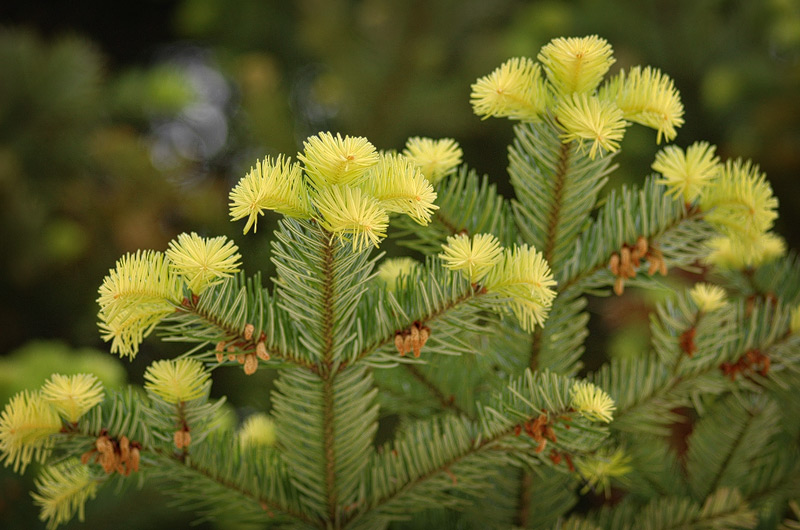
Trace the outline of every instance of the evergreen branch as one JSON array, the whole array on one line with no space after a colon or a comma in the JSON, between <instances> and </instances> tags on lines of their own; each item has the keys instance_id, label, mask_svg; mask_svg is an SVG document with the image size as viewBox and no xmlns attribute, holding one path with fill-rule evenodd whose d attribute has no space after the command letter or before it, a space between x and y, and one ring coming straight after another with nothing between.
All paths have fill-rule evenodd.
<instances>
[{"instance_id":1,"label":"evergreen branch","mask_svg":"<svg viewBox=\"0 0 800 530\"><path fill-rule=\"evenodd\" d=\"M447 398L440 389L430 380L413 364L403 364L403 368L418 382L436 399L443 410L451 410L457 414L462 415L466 415L465 411L458 406L452 396Z\"/></svg>"},{"instance_id":2,"label":"evergreen branch","mask_svg":"<svg viewBox=\"0 0 800 530\"><path fill-rule=\"evenodd\" d=\"M729 332L733 334L732 338L720 337L721 348L712 341L706 341L707 349L697 351L689 361L682 358L668 364L663 362L654 354L629 360L611 362L589 378L607 391L617 403L617 411L612 426L618 429L648 430L656 434L665 434L665 426L679 418L664 412L690 404L690 399L695 399L704 394L717 394L728 390L730 386L723 376L721 363L732 363L743 358L751 351L755 351L769 358L773 350L780 351L786 344L794 342L794 335L785 334L788 324L788 310L784 306L758 305L749 308L743 303L739 303ZM675 329L672 334L681 334L684 329Z\"/></svg>"},{"instance_id":3,"label":"evergreen branch","mask_svg":"<svg viewBox=\"0 0 800 530\"><path fill-rule=\"evenodd\" d=\"M586 289L613 283L614 277L607 269L610 258L625 244L633 246L640 236L648 239L650 247L655 247L661 252L667 267L680 267L692 264L707 254L704 242L715 233L710 226L702 220L702 215L694 210L687 210L684 205L668 196L664 187L652 177L648 177L642 189L624 186L619 192L612 190L596 218L576 240L571 252L571 257L565 264L562 270L557 270L558 290L562 293L575 288ZM604 270L606 274L597 274Z\"/></svg>"},{"instance_id":4,"label":"evergreen branch","mask_svg":"<svg viewBox=\"0 0 800 530\"><path fill-rule=\"evenodd\" d=\"M341 372L324 379L303 369L283 369L275 385L277 389L272 396L277 438L280 442L280 453L287 467L292 483L298 489L305 509L336 525L341 517L341 509L357 500L359 493L359 480L368 461L362 456L368 451L377 428L378 407L374 404L376 392L366 365Z\"/></svg>"},{"instance_id":5,"label":"evergreen branch","mask_svg":"<svg viewBox=\"0 0 800 530\"><path fill-rule=\"evenodd\" d=\"M747 475L753 472L755 460L763 457L765 448L771 439L779 430L780 414L776 404L764 396L751 396L742 398L735 395L729 395L714 406L709 412L694 428L688 440L687 468L691 490L697 499L703 499L711 492L719 488L743 484Z\"/></svg>"},{"instance_id":6,"label":"evergreen branch","mask_svg":"<svg viewBox=\"0 0 800 530\"><path fill-rule=\"evenodd\" d=\"M600 527L612 530L625 530L629 528L646 528L650 530L676 530L689 528L699 530L730 529L753 529L759 521L757 515L738 491L723 488L716 491L704 499L702 504L685 497L671 496L656 498L643 506L633 502L623 502L612 510L607 508L601 511L597 520Z\"/></svg>"},{"instance_id":7,"label":"evergreen branch","mask_svg":"<svg viewBox=\"0 0 800 530\"><path fill-rule=\"evenodd\" d=\"M282 514L288 518L311 524L317 523L302 507L297 492L291 485L285 467L275 452L258 448L241 449L237 441L228 434L215 437L208 443L192 449L192 458L181 458L177 452L156 448L150 450L154 457L152 462L158 477L173 485L165 490L178 500L184 508L205 512L207 517L223 518L228 521L232 518L245 522L262 522Z\"/></svg>"},{"instance_id":8,"label":"evergreen branch","mask_svg":"<svg viewBox=\"0 0 800 530\"><path fill-rule=\"evenodd\" d=\"M197 342L202 346L214 343L214 349L196 357L207 362L218 362L214 355L221 352L241 354L256 353L259 342L263 343L265 352L271 359L314 368L310 360L301 356L297 337L288 323L290 316L278 306L277 301L261 284L260 274L246 279L243 273L223 281L205 290L201 296L186 297L173 315L167 317L161 327L162 335L166 341Z\"/></svg>"},{"instance_id":9,"label":"evergreen branch","mask_svg":"<svg viewBox=\"0 0 800 530\"><path fill-rule=\"evenodd\" d=\"M306 222L300 222L287 219L280 223L280 228L276 233L277 240L273 242L273 258L278 274L276 281L276 292L279 298L278 305L286 311L305 355L314 362L322 364L328 370L348 359L347 349L358 347L351 342L356 338L359 319L358 309L363 307L362 299L367 291L375 262L381 255L370 257L369 252L356 252L351 243L335 240L332 235L319 227Z\"/></svg>"},{"instance_id":10,"label":"evergreen branch","mask_svg":"<svg viewBox=\"0 0 800 530\"><path fill-rule=\"evenodd\" d=\"M477 420L448 416L415 423L397 437L394 443L375 455L370 463L366 490L372 495L347 524L370 512L382 513L386 517L393 517L411 508L412 499L414 509L422 509L429 504L453 505L459 503L459 497L452 497L452 492L470 495L480 489L487 476L497 463L533 465L552 464L543 451L549 440L552 450L573 453L588 451L598 447L606 432L574 414L570 400L571 380L554 374L526 372L523 377L513 382L485 406L479 407ZM540 431L545 424L550 430L545 438ZM442 487L449 481L449 487Z\"/></svg>"},{"instance_id":11,"label":"evergreen branch","mask_svg":"<svg viewBox=\"0 0 800 530\"><path fill-rule=\"evenodd\" d=\"M425 352L452 355L474 352L474 347L464 340L465 335L486 331L480 319L485 316L481 309L491 307L491 297L473 288L463 276L443 268L437 260L429 259L426 266L410 273L402 288L393 293L379 290L370 291L362 300L356 314L356 320L371 323L367 330L359 329L359 336L356 342L362 347L354 352L348 364L354 364L364 360L394 364L401 361L396 354L374 354L393 344L397 334L409 329L414 323L431 327L430 337L424 348ZM370 356L379 358L370 360Z\"/></svg>"},{"instance_id":12,"label":"evergreen branch","mask_svg":"<svg viewBox=\"0 0 800 530\"><path fill-rule=\"evenodd\" d=\"M512 210L523 240L540 250L554 271L559 271L569 256L575 239L581 231L594 206L599 192L607 181L607 176L614 168L610 166L613 156L598 157L594 161L580 151L576 142L564 143L560 136L561 130L555 123L552 117L548 116L540 122L516 125L515 130L515 140L509 151L509 176L516 193L516 200L512 202Z\"/></svg>"}]
</instances>

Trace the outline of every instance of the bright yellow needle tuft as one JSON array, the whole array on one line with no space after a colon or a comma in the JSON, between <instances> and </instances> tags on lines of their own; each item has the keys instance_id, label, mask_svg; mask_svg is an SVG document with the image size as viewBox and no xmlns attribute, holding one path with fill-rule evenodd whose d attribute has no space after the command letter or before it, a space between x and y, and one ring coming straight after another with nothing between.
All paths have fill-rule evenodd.
<instances>
[{"instance_id":1,"label":"bright yellow needle tuft","mask_svg":"<svg viewBox=\"0 0 800 530\"><path fill-rule=\"evenodd\" d=\"M541 49L538 58L547 74L548 81L555 87L556 91L564 95L575 93L585 93L593 91L599 84L611 66L615 61L612 48L607 41L595 35L581 38L558 38L553 40Z\"/></svg>"},{"instance_id":2,"label":"bright yellow needle tuft","mask_svg":"<svg viewBox=\"0 0 800 530\"><path fill-rule=\"evenodd\" d=\"M307 218L311 216L308 193L299 164L280 155L276 158L266 157L263 162L257 160L256 165L230 192L230 215L233 221L248 218L244 228L246 234L252 226L254 233L257 229L257 218L266 210L272 210L290 217Z\"/></svg>"},{"instance_id":3,"label":"bright yellow needle tuft","mask_svg":"<svg viewBox=\"0 0 800 530\"><path fill-rule=\"evenodd\" d=\"M677 198L682 197L685 203L691 203L698 198L704 189L718 173L720 169L719 159L714 153L715 147L706 142L694 142L686 151L676 146L669 146L657 153L652 168L664 177L656 182L667 187L669 193Z\"/></svg>"},{"instance_id":4,"label":"bright yellow needle tuft","mask_svg":"<svg viewBox=\"0 0 800 530\"><path fill-rule=\"evenodd\" d=\"M544 110L547 99L547 94L539 65L529 58L514 58L505 62L491 73L479 79L473 84L470 101L475 114L485 119L489 117L506 117L510 119L529 121L537 121Z\"/></svg>"},{"instance_id":5,"label":"bright yellow needle tuft","mask_svg":"<svg viewBox=\"0 0 800 530\"><path fill-rule=\"evenodd\" d=\"M429 138L413 137L407 140L403 154L419 167L421 172L430 183L434 184L453 172L461 162L463 153L457 142L449 138L434 140Z\"/></svg>"},{"instance_id":6,"label":"bright yellow needle tuft","mask_svg":"<svg viewBox=\"0 0 800 530\"><path fill-rule=\"evenodd\" d=\"M612 422L613 417L612 415L616 407L613 400L605 391L588 381L582 380L576 382L572 387L570 392L571 404L576 411L592 421L600 421L606 423Z\"/></svg>"},{"instance_id":7,"label":"bright yellow needle tuft","mask_svg":"<svg viewBox=\"0 0 800 530\"><path fill-rule=\"evenodd\" d=\"M585 140L591 142L589 157L593 160L598 153L613 152L617 151L624 135L627 124L623 118L623 112L612 103L607 101L602 101L595 97L584 94L574 94L560 102L557 109L557 119L566 132L560 136L564 142L578 141L581 146Z\"/></svg>"},{"instance_id":8,"label":"bright yellow needle tuft","mask_svg":"<svg viewBox=\"0 0 800 530\"><path fill-rule=\"evenodd\" d=\"M370 169L359 187L370 196L378 200L381 207L389 212L406 214L419 224L426 225L430 222L433 211L439 208L434 203L437 195L429 181L422 174L415 164L403 155L391 154L382 154L377 164Z\"/></svg>"},{"instance_id":9,"label":"bright yellow needle tuft","mask_svg":"<svg viewBox=\"0 0 800 530\"><path fill-rule=\"evenodd\" d=\"M662 137L669 142L677 136L676 128L682 126L684 109L678 92L671 78L654 68L635 66L627 72L623 71L600 89L599 97L614 102L623 111L625 119L655 129L657 133L657 143L661 142Z\"/></svg>"},{"instance_id":10,"label":"bright yellow needle tuft","mask_svg":"<svg viewBox=\"0 0 800 530\"><path fill-rule=\"evenodd\" d=\"M359 189L346 186L331 186L322 189L315 198L314 203L321 215L320 224L327 231L345 241L351 241L356 253L373 246L378 246L381 240L386 237L386 232L388 225L388 215L385 209L379 204L378 200Z\"/></svg>"},{"instance_id":11,"label":"bright yellow needle tuft","mask_svg":"<svg viewBox=\"0 0 800 530\"><path fill-rule=\"evenodd\" d=\"M53 444L52 435L57 433L61 430L62 422L57 412L42 396L39 392L31 392L26 390L13 396L0 415L0 455L5 466L12 464L14 471L24 472L28 464L33 460L42 461L48 456Z\"/></svg>"},{"instance_id":12,"label":"bright yellow needle tuft","mask_svg":"<svg viewBox=\"0 0 800 530\"><path fill-rule=\"evenodd\" d=\"M69 521L77 511L79 522L84 520L85 503L96 496L98 482L91 477L88 467L82 464L76 459L71 459L52 466L45 467L35 482L37 492L32 494L34 503L41 507L40 520L47 521L47 530L53 530L58 526Z\"/></svg>"},{"instance_id":13,"label":"bright yellow needle tuft","mask_svg":"<svg viewBox=\"0 0 800 530\"><path fill-rule=\"evenodd\" d=\"M447 243L442 246L443 251L439 255L445 267L451 270L461 271L473 284L481 281L500 260L502 255L502 249L496 237L491 234L477 234L471 238L465 234L447 237Z\"/></svg>"},{"instance_id":14,"label":"bright yellow needle tuft","mask_svg":"<svg viewBox=\"0 0 800 530\"><path fill-rule=\"evenodd\" d=\"M210 375L199 361L185 358L184 359L156 361L148 367L144 375L145 383L144 388L169 403L177 403L189 401L202 397L206 392Z\"/></svg>"},{"instance_id":15,"label":"bright yellow needle tuft","mask_svg":"<svg viewBox=\"0 0 800 530\"><path fill-rule=\"evenodd\" d=\"M304 152L297 156L303 162L306 173L318 190L327 186L353 183L365 174L367 170L378 162L378 154L375 148L366 138L360 137L341 136L338 132L335 137L329 132L323 132L308 138L304 143Z\"/></svg>"},{"instance_id":16,"label":"bright yellow needle tuft","mask_svg":"<svg viewBox=\"0 0 800 530\"><path fill-rule=\"evenodd\" d=\"M123 256L105 278L99 290L99 325L105 341L112 340L111 352L135 357L141 342L164 317L174 312L176 306L182 300L183 288L181 278L170 269L169 261L163 253L152 251L140 251Z\"/></svg>"},{"instance_id":17,"label":"bright yellow needle tuft","mask_svg":"<svg viewBox=\"0 0 800 530\"><path fill-rule=\"evenodd\" d=\"M689 294L697 306L699 310L705 313L711 312L724 306L726 302L726 295L725 290L718 286L706 283L698 283L691 289Z\"/></svg>"},{"instance_id":18,"label":"bright yellow needle tuft","mask_svg":"<svg viewBox=\"0 0 800 530\"><path fill-rule=\"evenodd\" d=\"M178 235L177 240L171 241L166 254L170 261L172 270L183 278L192 292L198 294L202 293L206 288L239 271L241 257L235 244L224 236L209 238L203 238L193 232L189 234L185 233Z\"/></svg>"},{"instance_id":19,"label":"bright yellow needle tuft","mask_svg":"<svg viewBox=\"0 0 800 530\"><path fill-rule=\"evenodd\" d=\"M502 258L496 266L492 267L484 283L486 288L490 292L511 298L511 309L525 331L532 331L535 325L543 325L556 294L554 288L556 284L549 266L542 254L532 247L524 245L504 250Z\"/></svg>"},{"instance_id":20,"label":"bright yellow needle tuft","mask_svg":"<svg viewBox=\"0 0 800 530\"><path fill-rule=\"evenodd\" d=\"M78 374L70 376L59 374L53 374L41 389L42 396L48 402L70 423L75 423L88 411L103 400L104 395L102 385L93 374Z\"/></svg>"}]
</instances>

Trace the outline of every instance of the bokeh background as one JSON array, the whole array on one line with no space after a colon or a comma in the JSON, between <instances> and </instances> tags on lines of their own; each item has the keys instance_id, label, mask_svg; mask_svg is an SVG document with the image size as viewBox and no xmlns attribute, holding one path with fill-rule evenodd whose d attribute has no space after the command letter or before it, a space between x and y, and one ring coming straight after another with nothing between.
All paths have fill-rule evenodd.
<instances>
[{"instance_id":1,"label":"bokeh background","mask_svg":"<svg viewBox=\"0 0 800 530\"><path fill-rule=\"evenodd\" d=\"M248 270L268 269L268 228L245 238L227 219L227 192L260 156L296 153L304 138L323 129L367 137L380 149L401 149L409 136L452 137L462 145L467 164L492 177L508 197L514 195L506 183L506 148L512 137L511 123L504 120L481 121L470 112L469 85L511 56L533 56L553 37L598 34L612 43L617 61L613 70L638 64L655 66L672 76L682 95L687 118L675 143L684 147L699 139L716 144L721 157L751 157L766 172L781 203L778 230L796 250L800 242L800 0L588 0L556 1L468 0L300 0L23 1L7 0L0 5L0 405L21 388L40 385L51 372L94 371L111 386L138 381L149 362L181 352L180 346L147 340L135 362L119 362L109 355L97 332L95 297L103 277L123 253L142 248L164 249L171 238L184 231L235 238ZM182 528L193 518L170 509L160 493L146 488L106 493L88 506L86 528ZM0 528L41 528L28 495L32 480L0 470ZM634 126L627 132L613 184L642 181L657 150L654 131ZM239 414L266 407L261 371L243 386L240 370L217 372L213 392L229 395ZM592 317L612 331L621 327L614 314ZM613 333L608 341L623 349L630 335Z\"/></svg>"}]
</instances>

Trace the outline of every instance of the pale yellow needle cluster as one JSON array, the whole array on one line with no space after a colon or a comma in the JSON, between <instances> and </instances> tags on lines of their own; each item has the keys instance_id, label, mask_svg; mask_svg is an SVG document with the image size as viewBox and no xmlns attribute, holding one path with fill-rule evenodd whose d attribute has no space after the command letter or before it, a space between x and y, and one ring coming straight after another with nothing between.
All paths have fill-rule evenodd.
<instances>
[{"instance_id":1,"label":"pale yellow needle cluster","mask_svg":"<svg viewBox=\"0 0 800 530\"><path fill-rule=\"evenodd\" d=\"M62 426L62 421L58 413L42 395L39 391L30 392L26 390L13 396L0 415L0 455L5 466L12 465L14 470L22 472L32 460L41 461L48 455L53 445L53 440L52 436L60 431Z\"/></svg>"},{"instance_id":2,"label":"pale yellow needle cluster","mask_svg":"<svg viewBox=\"0 0 800 530\"><path fill-rule=\"evenodd\" d=\"M169 243L169 248L166 253L173 271L184 279L189 290L196 294L200 294L208 287L220 282L223 278L231 276L240 270L240 256L236 245L223 236L211 238L203 238L193 232L190 234L182 233L174 240Z\"/></svg>"},{"instance_id":3,"label":"pale yellow needle cluster","mask_svg":"<svg viewBox=\"0 0 800 530\"><path fill-rule=\"evenodd\" d=\"M446 176L454 172L457 167L461 164L463 153L458 143L454 139L446 138L437 140L429 138L417 137L408 138L403 154L419 168L423 175L431 184L435 184Z\"/></svg>"},{"instance_id":4,"label":"pale yellow needle cluster","mask_svg":"<svg viewBox=\"0 0 800 530\"><path fill-rule=\"evenodd\" d=\"M75 423L87 412L102 401L104 397L103 386L93 374L79 374L68 376L60 374L53 374L44 385L41 390L42 397L66 420L71 423Z\"/></svg>"},{"instance_id":5,"label":"pale yellow needle cluster","mask_svg":"<svg viewBox=\"0 0 800 530\"><path fill-rule=\"evenodd\" d=\"M356 252L378 245L382 239L386 237L389 220L387 209L383 208L377 199L355 187L334 185L322 188L315 198L315 205L320 214L319 224L326 230L344 240L351 241Z\"/></svg>"},{"instance_id":6,"label":"pale yellow needle cluster","mask_svg":"<svg viewBox=\"0 0 800 530\"><path fill-rule=\"evenodd\" d=\"M718 286L706 283L697 283L690 291L690 296L701 312L708 313L716 310L722 307L726 304L726 294L724 289Z\"/></svg>"},{"instance_id":7,"label":"pale yellow needle cluster","mask_svg":"<svg viewBox=\"0 0 800 530\"><path fill-rule=\"evenodd\" d=\"M123 256L105 278L99 290L99 325L104 341L112 341L111 352L124 356L135 357L140 343L164 317L174 312L183 295L183 283L178 275L171 269L169 260L163 253L149 250Z\"/></svg>"},{"instance_id":8,"label":"pale yellow needle cluster","mask_svg":"<svg viewBox=\"0 0 800 530\"><path fill-rule=\"evenodd\" d=\"M546 71L548 79L558 92L565 94L590 92L596 89L611 66L615 61L612 48L608 42L595 35L579 38L556 38L542 48L538 55L538 59Z\"/></svg>"},{"instance_id":9,"label":"pale yellow needle cluster","mask_svg":"<svg viewBox=\"0 0 800 530\"><path fill-rule=\"evenodd\" d=\"M771 232L767 232L749 240L743 240L737 237L720 237L712 238L707 244L710 253L704 260L709 264L728 269L741 269L758 267L786 254L786 243L780 236Z\"/></svg>"},{"instance_id":10,"label":"pale yellow needle cluster","mask_svg":"<svg viewBox=\"0 0 800 530\"><path fill-rule=\"evenodd\" d=\"M99 290L99 325L104 341L112 341L111 352L124 356L135 357L141 343L164 318L173 313L182 301L185 287L195 294L200 294L208 287L237 272L240 266L238 248L224 237L203 238L194 233L188 234L183 233L171 242L166 253L149 250L123 256L105 278Z\"/></svg>"},{"instance_id":11,"label":"pale yellow needle cluster","mask_svg":"<svg viewBox=\"0 0 800 530\"><path fill-rule=\"evenodd\" d=\"M627 71L622 71L600 90L601 97L614 101L622 111L625 119L657 130L657 143L661 143L662 137L669 142L677 136L676 128L683 124L684 108L673 80L656 68L636 66Z\"/></svg>"},{"instance_id":12,"label":"pale yellow needle cluster","mask_svg":"<svg viewBox=\"0 0 800 530\"><path fill-rule=\"evenodd\" d=\"M377 199L380 206L388 212L406 214L419 224L426 225L430 222L433 211L439 208L433 203L437 196L430 182L423 174L414 162L403 155L393 154L382 154L376 164L370 169L369 178L364 181L362 188L367 194Z\"/></svg>"},{"instance_id":13,"label":"pale yellow needle cluster","mask_svg":"<svg viewBox=\"0 0 800 530\"><path fill-rule=\"evenodd\" d=\"M748 161L736 160L727 160L714 179L702 189L697 205L704 214L704 219L721 232L721 237L711 241L709 245L711 252L706 261L725 267L741 268L757 266L783 254L785 250L785 244L780 237L770 232L777 216L778 201L764 175L757 166Z\"/></svg>"},{"instance_id":14,"label":"pale yellow needle cluster","mask_svg":"<svg viewBox=\"0 0 800 530\"><path fill-rule=\"evenodd\" d=\"M510 119L526 121L534 121L539 119L545 108L547 101L547 91L542 77L540 65L528 58L512 58L504 63L488 75L477 80L471 87L471 103L475 114L485 119L489 117L505 117Z\"/></svg>"},{"instance_id":15,"label":"pale yellow needle cluster","mask_svg":"<svg viewBox=\"0 0 800 530\"><path fill-rule=\"evenodd\" d=\"M204 396L208 390L210 374L206 371L201 362L193 359L183 358L184 359L156 361L148 367L144 375L145 383L144 388L166 402L176 404L193 400Z\"/></svg>"},{"instance_id":16,"label":"pale yellow needle cluster","mask_svg":"<svg viewBox=\"0 0 800 530\"><path fill-rule=\"evenodd\" d=\"M377 278L383 282L389 291L393 291L397 288L403 288L405 284L405 279L419 268L420 264L412 258L406 257L384 259L377 271Z\"/></svg>"},{"instance_id":17,"label":"pale yellow needle cluster","mask_svg":"<svg viewBox=\"0 0 800 530\"><path fill-rule=\"evenodd\" d=\"M256 448L263 447L270 447L275 444L276 438L275 426L274 421L266 414L262 413L258 413L250 416L245 420L238 433L239 443L242 448L252 447Z\"/></svg>"},{"instance_id":18,"label":"pale yellow needle cluster","mask_svg":"<svg viewBox=\"0 0 800 530\"><path fill-rule=\"evenodd\" d=\"M580 38L558 38L545 45L537 56L541 65L527 58L516 58L508 61L489 75L479 79L472 87L471 101L475 113L483 118L494 116L534 122L546 114L552 115L563 132L560 136L564 143L574 142L591 144L588 154L589 158L616 152L627 127L632 121L657 130L657 141L674 139L677 130L683 123L683 105L672 80L657 69L634 67L602 82L614 60L612 47L603 39L595 35Z\"/></svg>"},{"instance_id":19,"label":"pale yellow needle cluster","mask_svg":"<svg viewBox=\"0 0 800 530\"><path fill-rule=\"evenodd\" d=\"M306 174L317 189L339 184L351 184L365 174L378 160L379 156L375 148L366 138L360 137L341 136L338 132L335 137L329 132L324 132L308 138L304 143L304 152L297 155L303 163Z\"/></svg>"},{"instance_id":20,"label":"pale yellow needle cluster","mask_svg":"<svg viewBox=\"0 0 800 530\"><path fill-rule=\"evenodd\" d=\"M83 465L76 459L71 459L55 465L43 468L35 483L36 493L32 493L33 502L40 507L40 520L47 521L47 530L53 530L58 526L71 520L76 512L80 521L84 520L86 502L96 496L98 482L91 475L87 466Z\"/></svg>"},{"instance_id":21,"label":"pale yellow needle cluster","mask_svg":"<svg viewBox=\"0 0 800 530\"><path fill-rule=\"evenodd\" d=\"M472 237L462 234L447 237L447 243L442 246L443 251L439 256L442 260L444 266L451 270L459 271L467 277L471 284L475 284L482 280L502 258L502 248L496 237L491 234L477 234Z\"/></svg>"},{"instance_id":22,"label":"pale yellow needle cluster","mask_svg":"<svg viewBox=\"0 0 800 530\"><path fill-rule=\"evenodd\" d=\"M492 234L478 234L472 237L461 235L448 237L439 256L446 268L460 272L473 284L482 283L487 291L511 299L507 307L515 315L524 329L530 332L536 324L543 325L556 294L553 288L556 284L549 266L540 253L528 245L516 246L512 249L503 248Z\"/></svg>"},{"instance_id":23,"label":"pale yellow needle cluster","mask_svg":"<svg viewBox=\"0 0 800 530\"><path fill-rule=\"evenodd\" d=\"M524 244L511 249L504 248L501 260L490 271L485 280L487 291L511 298L510 307L524 329L531 332L536 325L543 326L556 295L556 282L548 264L541 253L534 248Z\"/></svg>"},{"instance_id":24,"label":"pale yellow needle cluster","mask_svg":"<svg viewBox=\"0 0 800 530\"><path fill-rule=\"evenodd\" d=\"M631 458L621 449L617 449L612 452L602 451L596 454L583 456L575 461L575 466L580 475L586 481L586 485L582 493L586 493L591 490L602 490L607 499L611 494L611 480L620 479L632 471Z\"/></svg>"},{"instance_id":25,"label":"pale yellow needle cluster","mask_svg":"<svg viewBox=\"0 0 800 530\"><path fill-rule=\"evenodd\" d=\"M584 141L592 142L588 157L594 159L598 153L611 152L617 151L624 135L627 124L620 109L611 102L601 100L594 96L590 96L584 93L563 98L558 104L557 113L559 121L566 131L561 137L565 142L577 141L581 147Z\"/></svg>"},{"instance_id":26,"label":"pale yellow needle cluster","mask_svg":"<svg viewBox=\"0 0 800 530\"><path fill-rule=\"evenodd\" d=\"M434 203L436 195L430 182L421 171L420 164L402 155L390 153L379 153L367 139L323 132L307 139L304 143L304 150L296 156L301 163L292 163L280 157L274 161L268 159L243 178L230 194L230 213L233 220L248 218L244 231L256 226L258 217L266 210L273 210L293 218L310 218L335 238L352 243L355 251L360 252L378 245L386 235L390 213L406 214L418 223L424 225L430 222L433 212L438 208ZM430 169L435 173L452 171L445 166L451 162L452 151L455 146L443 143L444 148L435 145L443 159L437 163L430 159Z\"/></svg>"},{"instance_id":27,"label":"pale yellow needle cluster","mask_svg":"<svg viewBox=\"0 0 800 530\"><path fill-rule=\"evenodd\" d=\"M302 170L299 164L280 155L276 158L267 157L263 161L257 161L255 167L243 178L239 182L230 193L230 214L233 221L248 218L244 230L245 235L252 228L257 231L257 218L266 210L272 210L285 215L298 218L310 218L311 210L309 195L303 180Z\"/></svg>"},{"instance_id":28,"label":"pale yellow needle cluster","mask_svg":"<svg viewBox=\"0 0 800 530\"><path fill-rule=\"evenodd\" d=\"M667 187L668 193L677 198L682 198L685 203L689 204L695 201L710 181L716 177L721 168L719 158L714 154L716 148L707 142L696 142L684 150L676 146L668 146L656 154L652 168L663 176L657 182Z\"/></svg>"},{"instance_id":29,"label":"pale yellow needle cluster","mask_svg":"<svg viewBox=\"0 0 800 530\"><path fill-rule=\"evenodd\" d=\"M549 266L540 252L526 245L516 246L512 249L503 248L492 234L478 234L472 237L462 235L448 237L439 256L446 268L461 272L473 285L481 282L487 291L510 299L508 307L526 331L532 331L535 325L543 325L556 294L554 288L556 284Z\"/></svg>"},{"instance_id":30,"label":"pale yellow needle cluster","mask_svg":"<svg viewBox=\"0 0 800 530\"><path fill-rule=\"evenodd\" d=\"M709 185L705 187L699 201L700 208L706 212L705 220L719 227L728 235L739 236L745 239L753 239L771 229L777 215L778 200L773 194L770 184L757 165L739 159L727 161L721 169L718 177Z\"/></svg>"},{"instance_id":31,"label":"pale yellow needle cluster","mask_svg":"<svg viewBox=\"0 0 800 530\"><path fill-rule=\"evenodd\" d=\"M606 392L589 381L582 380L576 382L572 387L570 391L570 403L573 409L590 420L609 423L613 420L613 413L616 408L613 400Z\"/></svg>"}]
</instances>

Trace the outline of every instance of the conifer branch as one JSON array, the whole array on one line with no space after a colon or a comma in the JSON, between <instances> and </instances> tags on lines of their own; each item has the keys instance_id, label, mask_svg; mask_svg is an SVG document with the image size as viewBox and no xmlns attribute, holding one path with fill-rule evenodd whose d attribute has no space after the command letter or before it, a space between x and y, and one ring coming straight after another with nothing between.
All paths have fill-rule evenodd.
<instances>
[{"instance_id":1,"label":"conifer branch","mask_svg":"<svg viewBox=\"0 0 800 530\"><path fill-rule=\"evenodd\" d=\"M452 410L456 413L463 416L468 416L464 410L460 408L455 401L454 396L447 397L442 392L434 383L423 374L420 371L415 365L406 363L402 365L413 377L418 382L428 391L441 406L443 410Z\"/></svg>"}]
</instances>

